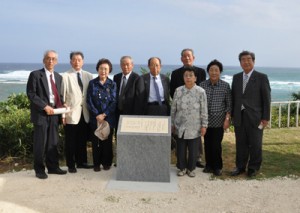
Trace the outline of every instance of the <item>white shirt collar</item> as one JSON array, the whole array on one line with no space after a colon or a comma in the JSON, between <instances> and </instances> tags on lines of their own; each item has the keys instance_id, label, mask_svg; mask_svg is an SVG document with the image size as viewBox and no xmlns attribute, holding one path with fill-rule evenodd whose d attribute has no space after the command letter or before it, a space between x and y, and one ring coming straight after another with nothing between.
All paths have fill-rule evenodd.
<instances>
[{"instance_id":1,"label":"white shirt collar","mask_svg":"<svg viewBox=\"0 0 300 213\"><path fill-rule=\"evenodd\" d=\"M132 72L131 70L127 75L125 75L122 73L122 79L123 77L124 76L125 76L127 80L128 80L128 79L130 76Z\"/></svg>"},{"instance_id":2,"label":"white shirt collar","mask_svg":"<svg viewBox=\"0 0 300 213\"><path fill-rule=\"evenodd\" d=\"M246 74L247 73L243 72L243 79L245 76L246 75L248 76L248 80L250 78L254 70L253 68L248 74Z\"/></svg>"}]
</instances>

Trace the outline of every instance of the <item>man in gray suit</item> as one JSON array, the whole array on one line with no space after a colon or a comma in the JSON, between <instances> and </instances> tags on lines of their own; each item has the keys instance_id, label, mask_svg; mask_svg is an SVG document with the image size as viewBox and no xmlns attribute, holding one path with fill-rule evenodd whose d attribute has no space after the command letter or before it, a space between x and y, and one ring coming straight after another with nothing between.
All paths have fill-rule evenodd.
<instances>
[{"instance_id":1,"label":"man in gray suit","mask_svg":"<svg viewBox=\"0 0 300 213\"><path fill-rule=\"evenodd\" d=\"M63 74L62 89L63 100L67 106L71 108L71 112L63 115L63 123L65 127L65 145L66 161L69 173L76 173L77 171L75 165L76 163L77 168L93 168L87 164L87 148L86 148L88 137L89 130L88 126L89 118L89 112L87 108L86 97L87 89L89 81L93 79L93 75L86 71L82 70L84 62L84 56L82 52L76 51L78 52L70 52L70 63L72 68Z\"/></svg>"},{"instance_id":2,"label":"man in gray suit","mask_svg":"<svg viewBox=\"0 0 300 213\"><path fill-rule=\"evenodd\" d=\"M236 176L245 172L248 166L247 176L254 177L260 168L262 161L262 144L263 130L268 124L270 117L270 113L271 91L268 76L255 70L254 71L255 57L254 53L248 51L244 51L239 54L239 59L243 72L237 74L233 76L232 87L232 115L234 124L236 140L236 168L231 173L232 176Z\"/></svg>"},{"instance_id":3,"label":"man in gray suit","mask_svg":"<svg viewBox=\"0 0 300 213\"><path fill-rule=\"evenodd\" d=\"M148 60L148 65L150 72L141 76L138 82L137 87L137 100L135 104L135 113L143 115L151 115L166 116L170 115L170 105L169 98L170 100L169 85L169 80L164 74L160 74L161 68L161 59L157 57L153 57Z\"/></svg>"}]
</instances>

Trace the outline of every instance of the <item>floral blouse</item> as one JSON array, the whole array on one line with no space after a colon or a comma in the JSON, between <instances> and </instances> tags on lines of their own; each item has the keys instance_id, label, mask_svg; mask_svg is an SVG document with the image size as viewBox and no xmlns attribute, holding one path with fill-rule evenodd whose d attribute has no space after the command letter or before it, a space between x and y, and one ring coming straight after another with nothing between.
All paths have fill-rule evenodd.
<instances>
[{"instance_id":1,"label":"floral blouse","mask_svg":"<svg viewBox=\"0 0 300 213\"><path fill-rule=\"evenodd\" d=\"M201 136L200 128L208 126L208 122L207 103L206 94L204 89L196 85L190 89L186 88L184 84L183 86L177 88L174 95L171 108L171 118L172 126L175 126L176 132L179 138L190 139L194 139Z\"/></svg>"},{"instance_id":2,"label":"floral blouse","mask_svg":"<svg viewBox=\"0 0 300 213\"><path fill-rule=\"evenodd\" d=\"M106 116L105 120L109 123L111 128L114 128L116 124L115 112L116 108L117 101L116 98L116 83L111 80L112 79L107 78L106 82L102 85L99 80L99 76L89 82L88 88L87 91L87 104L89 109L90 115L90 123L94 129L98 127L97 126L96 116L105 112Z\"/></svg>"}]
</instances>

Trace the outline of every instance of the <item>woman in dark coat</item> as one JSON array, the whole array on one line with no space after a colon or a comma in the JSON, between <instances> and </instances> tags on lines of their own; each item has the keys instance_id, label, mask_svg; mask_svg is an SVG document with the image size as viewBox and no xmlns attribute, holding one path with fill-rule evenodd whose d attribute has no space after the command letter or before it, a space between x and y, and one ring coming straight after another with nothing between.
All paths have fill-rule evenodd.
<instances>
[{"instance_id":1,"label":"woman in dark coat","mask_svg":"<svg viewBox=\"0 0 300 213\"><path fill-rule=\"evenodd\" d=\"M112 66L111 62L107 59L100 59L97 64L96 69L98 73L98 77L90 81L87 92L87 104L89 109L90 115L90 126L93 133L91 137L92 144L93 154L94 171L97 172L101 170L100 165L102 165L104 170L109 170L111 166L112 162L113 155L112 146L112 140L113 130L116 124L115 115L116 106L117 102L116 97L116 83L107 77L112 71ZM94 135L94 131L97 129L97 125L105 121L109 122L110 129L110 133L107 139L103 140Z\"/></svg>"}]
</instances>

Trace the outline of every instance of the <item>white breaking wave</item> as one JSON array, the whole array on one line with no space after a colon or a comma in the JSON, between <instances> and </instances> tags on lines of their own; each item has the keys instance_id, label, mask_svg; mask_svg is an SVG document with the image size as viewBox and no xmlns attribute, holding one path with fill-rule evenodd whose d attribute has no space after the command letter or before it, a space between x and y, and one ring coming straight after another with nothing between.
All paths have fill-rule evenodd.
<instances>
[{"instance_id":1,"label":"white breaking wave","mask_svg":"<svg viewBox=\"0 0 300 213\"><path fill-rule=\"evenodd\" d=\"M22 70L17 70L19 71L14 71L6 73L1 73L0 76L0 83L15 84L26 84L29 76L32 71ZM95 78L99 75L97 74L93 74L93 77ZM109 78L112 79L113 79L113 75L109 75ZM61 72L60 74L62 74Z\"/></svg>"}]
</instances>

